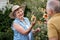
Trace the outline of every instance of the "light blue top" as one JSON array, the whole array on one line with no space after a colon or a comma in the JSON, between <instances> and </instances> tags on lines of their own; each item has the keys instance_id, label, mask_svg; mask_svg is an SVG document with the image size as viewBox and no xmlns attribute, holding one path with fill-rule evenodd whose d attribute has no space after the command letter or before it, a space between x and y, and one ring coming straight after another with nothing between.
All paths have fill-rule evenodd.
<instances>
[{"instance_id":1,"label":"light blue top","mask_svg":"<svg viewBox=\"0 0 60 40\"><path fill-rule=\"evenodd\" d=\"M24 35L18 32L13 26L12 24L12 27L11 27L14 33L14 37L13 40L33 40L33 35L31 30L30 33L26 35ZM12 22L17 24L21 25L26 31L30 26L30 23L28 19L29 18L24 17L24 21L23 22L21 21L17 18ZM24 24L25 21L27 25Z\"/></svg>"}]
</instances>

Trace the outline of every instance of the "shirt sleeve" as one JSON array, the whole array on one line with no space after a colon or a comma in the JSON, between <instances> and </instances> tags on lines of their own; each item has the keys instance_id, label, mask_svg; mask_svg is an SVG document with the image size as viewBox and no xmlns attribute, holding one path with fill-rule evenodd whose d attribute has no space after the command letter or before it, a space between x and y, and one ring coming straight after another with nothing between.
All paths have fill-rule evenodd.
<instances>
[{"instance_id":1,"label":"shirt sleeve","mask_svg":"<svg viewBox=\"0 0 60 40\"><path fill-rule=\"evenodd\" d=\"M50 23L47 24L48 34L49 39L50 38L54 37L58 37L57 30L54 24Z\"/></svg>"},{"instance_id":2,"label":"shirt sleeve","mask_svg":"<svg viewBox=\"0 0 60 40\"><path fill-rule=\"evenodd\" d=\"M13 26L14 23L19 24L18 20L14 20L11 27L13 29L11 30L16 30Z\"/></svg>"},{"instance_id":3,"label":"shirt sleeve","mask_svg":"<svg viewBox=\"0 0 60 40\"><path fill-rule=\"evenodd\" d=\"M26 18L28 23L29 26L30 24L30 22L28 18Z\"/></svg>"},{"instance_id":4,"label":"shirt sleeve","mask_svg":"<svg viewBox=\"0 0 60 40\"><path fill-rule=\"evenodd\" d=\"M18 20L14 20L13 23L19 24L19 21Z\"/></svg>"}]
</instances>

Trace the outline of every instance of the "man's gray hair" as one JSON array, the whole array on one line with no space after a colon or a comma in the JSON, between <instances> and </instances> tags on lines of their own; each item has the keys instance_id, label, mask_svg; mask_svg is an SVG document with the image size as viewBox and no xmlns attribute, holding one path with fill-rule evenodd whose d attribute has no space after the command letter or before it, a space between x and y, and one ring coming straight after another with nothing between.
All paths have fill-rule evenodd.
<instances>
[{"instance_id":1,"label":"man's gray hair","mask_svg":"<svg viewBox=\"0 0 60 40\"><path fill-rule=\"evenodd\" d=\"M60 13L60 2L58 1L51 1L53 0L47 2L47 7L45 8L50 9L51 9L55 11L56 13Z\"/></svg>"}]
</instances>

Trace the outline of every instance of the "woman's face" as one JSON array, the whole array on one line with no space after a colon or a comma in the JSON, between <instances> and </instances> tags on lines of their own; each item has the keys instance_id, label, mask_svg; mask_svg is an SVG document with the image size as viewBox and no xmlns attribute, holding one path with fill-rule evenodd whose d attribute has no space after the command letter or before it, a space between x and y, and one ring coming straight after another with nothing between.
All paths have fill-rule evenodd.
<instances>
[{"instance_id":1,"label":"woman's face","mask_svg":"<svg viewBox=\"0 0 60 40\"><path fill-rule=\"evenodd\" d=\"M16 13L16 17L20 19L24 17L24 10L21 8L14 13Z\"/></svg>"}]
</instances>

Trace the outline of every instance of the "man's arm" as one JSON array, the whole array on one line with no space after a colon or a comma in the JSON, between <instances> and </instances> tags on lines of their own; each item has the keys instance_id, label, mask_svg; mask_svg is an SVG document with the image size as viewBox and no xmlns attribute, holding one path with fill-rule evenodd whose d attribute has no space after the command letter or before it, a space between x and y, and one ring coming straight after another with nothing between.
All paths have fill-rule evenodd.
<instances>
[{"instance_id":1,"label":"man's arm","mask_svg":"<svg viewBox=\"0 0 60 40\"><path fill-rule=\"evenodd\" d=\"M48 23L47 26L48 32L48 36L49 40L58 40L58 35L57 30L55 25L51 23Z\"/></svg>"},{"instance_id":2,"label":"man's arm","mask_svg":"<svg viewBox=\"0 0 60 40\"><path fill-rule=\"evenodd\" d=\"M51 37L53 38L49 38L49 40L58 40L58 38L56 37Z\"/></svg>"}]
</instances>

